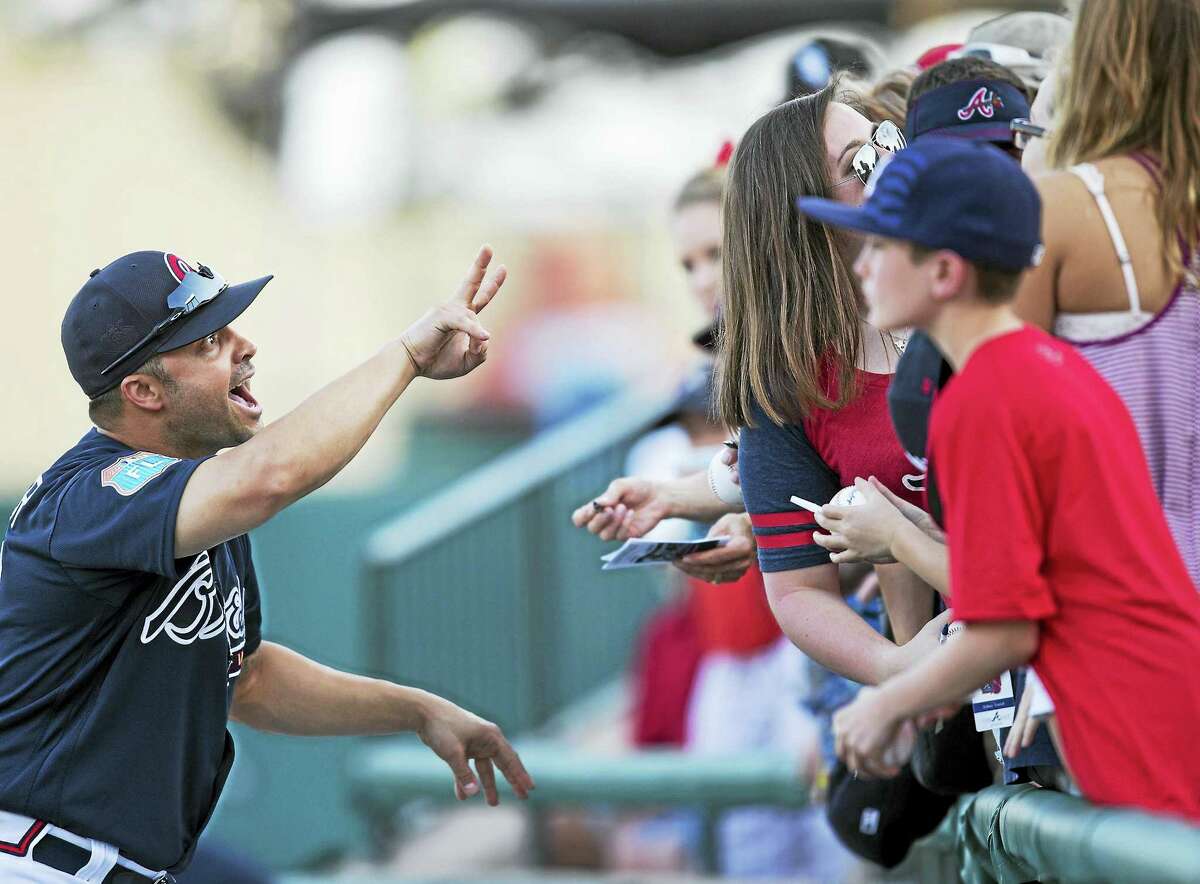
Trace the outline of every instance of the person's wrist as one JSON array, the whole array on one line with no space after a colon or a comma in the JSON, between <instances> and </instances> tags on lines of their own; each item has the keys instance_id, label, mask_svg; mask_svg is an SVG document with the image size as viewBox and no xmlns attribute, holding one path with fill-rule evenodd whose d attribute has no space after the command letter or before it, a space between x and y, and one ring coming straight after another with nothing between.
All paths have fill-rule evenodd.
<instances>
[{"instance_id":1,"label":"person's wrist","mask_svg":"<svg viewBox=\"0 0 1200 884\"><path fill-rule=\"evenodd\" d=\"M891 645L884 656L880 670L877 674L876 684L882 684L906 668L908 653L905 649L906 645Z\"/></svg>"},{"instance_id":2,"label":"person's wrist","mask_svg":"<svg viewBox=\"0 0 1200 884\"><path fill-rule=\"evenodd\" d=\"M918 659L918 643L913 640L900 645L891 645L891 651L884 660L884 670L878 682L878 685L898 676L908 670Z\"/></svg>"},{"instance_id":3,"label":"person's wrist","mask_svg":"<svg viewBox=\"0 0 1200 884\"><path fill-rule=\"evenodd\" d=\"M410 731L418 734L423 733L435 716L437 697L427 692L416 688L397 686L399 692L398 701L402 726L398 729Z\"/></svg>"},{"instance_id":4,"label":"person's wrist","mask_svg":"<svg viewBox=\"0 0 1200 884\"><path fill-rule=\"evenodd\" d=\"M651 498L657 502L661 511L663 519L679 517L681 502L679 495L669 482L650 480L651 489Z\"/></svg>"},{"instance_id":5,"label":"person's wrist","mask_svg":"<svg viewBox=\"0 0 1200 884\"><path fill-rule=\"evenodd\" d=\"M418 377L423 376L424 372L408 338L407 332L396 341L409 369L414 377Z\"/></svg>"},{"instance_id":6,"label":"person's wrist","mask_svg":"<svg viewBox=\"0 0 1200 884\"><path fill-rule=\"evenodd\" d=\"M898 724L908 717L898 706L896 699L896 692L892 690L886 690L881 686L876 687L875 706L875 713L883 723L889 726Z\"/></svg>"},{"instance_id":7,"label":"person's wrist","mask_svg":"<svg viewBox=\"0 0 1200 884\"><path fill-rule=\"evenodd\" d=\"M919 526L905 518L901 517L901 520L892 527L892 531L889 537L889 547L894 557L900 559L898 553L910 548L915 533L920 534L924 533Z\"/></svg>"},{"instance_id":8,"label":"person's wrist","mask_svg":"<svg viewBox=\"0 0 1200 884\"><path fill-rule=\"evenodd\" d=\"M915 526L897 510L888 515L887 526L885 530L885 541L889 552L895 558L895 552L900 545L905 530Z\"/></svg>"},{"instance_id":9,"label":"person's wrist","mask_svg":"<svg viewBox=\"0 0 1200 884\"><path fill-rule=\"evenodd\" d=\"M748 514L736 514L731 521L731 525L736 525L732 532L745 538L750 544L752 548L756 550L757 546L752 524Z\"/></svg>"}]
</instances>

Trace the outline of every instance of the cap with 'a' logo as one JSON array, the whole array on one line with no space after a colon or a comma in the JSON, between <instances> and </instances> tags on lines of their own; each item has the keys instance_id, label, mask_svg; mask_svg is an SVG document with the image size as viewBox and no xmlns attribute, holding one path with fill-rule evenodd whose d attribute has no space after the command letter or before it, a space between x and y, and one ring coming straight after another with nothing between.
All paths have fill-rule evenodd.
<instances>
[{"instance_id":1,"label":"cap with 'a' logo","mask_svg":"<svg viewBox=\"0 0 1200 884\"><path fill-rule=\"evenodd\" d=\"M88 397L93 398L120 384L121 380L154 355L182 347L225 327L244 311L272 277L267 276L225 288L199 306L183 311L168 302L189 273L203 266L183 260L175 254L156 251L130 253L93 272L69 304L61 326L62 345L72 375ZM126 352L175 313L183 314L132 351Z\"/></svg>"},{"instance_id":2,"label":"cap with 'a' logo","mask_svg":"<svg viewBox=\"0 0 1200 884\"><path fill-rule=\"evenodd\" d=\"M1013 119L1028 119L1030 114L1029 103L1023 91L1004 81L988 79L975 79L944 85L921 94L912 102L906 118L905 135L910 144L928 135L942 135L1008 144L1012 144L1013 136L1010 124Z\"/></svg>"}]
</instances>

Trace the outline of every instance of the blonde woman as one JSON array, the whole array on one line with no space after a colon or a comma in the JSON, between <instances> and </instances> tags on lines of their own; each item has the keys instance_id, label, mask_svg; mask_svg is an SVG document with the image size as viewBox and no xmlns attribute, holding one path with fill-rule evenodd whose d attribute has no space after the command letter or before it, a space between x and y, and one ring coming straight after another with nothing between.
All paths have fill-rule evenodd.
<instances>
[{"instance_id":1,"label":"blonde woman","mask_svg":"<svg viewBox=\"0 0 1200 884\"><path fill-rule=\"evenodd\" d=\"M1045 161L1052 170L1036 180L1045 210L1043 223L1046 252L1042 265L1026 277L1015 306L1023 318L1074 344L1120 394L1135 419L1158 495L1193 581L1200 585L1200 342L1200 260L1200 56L1200 4L1192 0L1085 0L1077 5L1075 32L1054 92L1038 95L1035 116L1054 98L1058 107L1046 143ZM1036 150L1026 153L1028 170L1036 172L1042 155Z\"/></svg>"}]
</instances>

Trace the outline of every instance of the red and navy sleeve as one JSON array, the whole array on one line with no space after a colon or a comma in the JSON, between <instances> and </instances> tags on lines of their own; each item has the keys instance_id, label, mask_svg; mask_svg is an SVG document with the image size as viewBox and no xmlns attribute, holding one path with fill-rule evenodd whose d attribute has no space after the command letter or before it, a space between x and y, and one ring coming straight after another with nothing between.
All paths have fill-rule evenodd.
<instances>
[{"instance_id":1,"label":"red and navy sleeve","mask_svg":"<svg viewBox=\"0 0 1200 884\"><path fill-rule=\"evenodd\" d=\"M747 510L750 516L757 544L760 569L766 573L800 569L830 563L829 553L812 540L813 533L820 530L811 513L793 504L789 498L795 495L817 503L828 502L841 487L836 475L818 454L799 424L776 425L756 408L754 427L742 428L739 439L739 475Z\"/></svg>"}]
</instances>

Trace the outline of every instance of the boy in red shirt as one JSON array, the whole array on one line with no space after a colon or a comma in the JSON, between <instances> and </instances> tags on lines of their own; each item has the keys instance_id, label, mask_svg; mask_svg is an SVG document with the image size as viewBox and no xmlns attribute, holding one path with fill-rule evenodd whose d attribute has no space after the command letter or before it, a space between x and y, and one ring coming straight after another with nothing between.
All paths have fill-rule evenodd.
<instances>
[{"instance_id":1,"label":"boy in red shirt","mask_svg":"<svg viewBox=\"0 0 1200 884\"><path fill-rule=\"evenodd\" d=\"M1023 270L1037 261L1041 204L1032 184L1012 160L988 145L931 138L894 156L861 209L804 197L799 206L816 219L868 235L856 266L870 308L869 322L882 329L916 326L927 330L957 371L932 410L929 446L930 474L938 490L949 547L951 606L965 630L911 669L861 693L834 717L838 751L851 769L886 777L896 773L897 736L921 717L962 699L1001 672L1031 662L1055 702L1064 755L1083 794L1092 801L1176 814L1200 822L1200 755L1192 750L1200 718L1200 669L1193 664L1200 644L1200 601L1160 509L1133 421L1115 392L1072 348L1021 322L1008 307Z\"/></svg>"}]
</instances>

